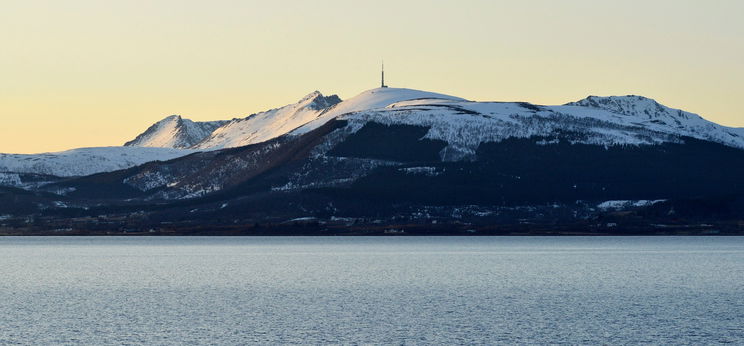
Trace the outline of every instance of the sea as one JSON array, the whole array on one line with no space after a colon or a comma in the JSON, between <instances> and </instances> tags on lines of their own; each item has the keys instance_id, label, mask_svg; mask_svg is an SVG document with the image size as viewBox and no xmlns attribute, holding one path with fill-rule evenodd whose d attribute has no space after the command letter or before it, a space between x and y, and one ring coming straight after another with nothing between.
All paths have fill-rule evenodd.
<instances>
[{"instance_id":1,"label":"sea","mask_svg":"<svg viewBox=\"0 0 744 346\"><path fill-rule=\"evenodd\" d=\"M628 344L744 344L744 237L0 237L0 345L281 345L288 344L399 345Z\"/></svg>"}]
</instances>

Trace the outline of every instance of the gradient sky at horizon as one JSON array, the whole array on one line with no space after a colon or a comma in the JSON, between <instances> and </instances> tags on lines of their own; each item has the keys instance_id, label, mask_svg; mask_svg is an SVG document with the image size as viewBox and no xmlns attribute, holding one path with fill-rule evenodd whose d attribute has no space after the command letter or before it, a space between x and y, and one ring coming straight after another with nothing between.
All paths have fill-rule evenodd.
<instances>
[{"instance_id":1,"label":"gradient sky at horizon","mask_svg":"<svg viewBox=\"0 0 744 346\"><path fill-rule=\"evenodd\" d=\"M744 127L744 112L739 104L744 88L744 0L698 1L677 0L623 1L569 0L489 1L338 1L134 0L126 1L72 0L62 1L0 0L0 153L29 153L64 150L77 147L121 145L164 117L175 113L194 120L230 119L295 102L313 90L348 98L379 85L379 60L385 58L388 85L433 91L480 101L527 101L539 104L561 104L593 95L645 95L668 106L694 112L726 126Z\"/></svg>"}]
</instances>

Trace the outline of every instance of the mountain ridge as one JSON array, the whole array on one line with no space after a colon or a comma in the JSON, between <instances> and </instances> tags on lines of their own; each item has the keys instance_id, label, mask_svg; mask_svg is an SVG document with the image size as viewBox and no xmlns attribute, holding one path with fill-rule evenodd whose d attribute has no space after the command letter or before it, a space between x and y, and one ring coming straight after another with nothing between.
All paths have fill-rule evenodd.
<instances>
[{"instance_id":1,"label":"mountain ridge","mask_svg":"<svg viewBox=\"0 0 744 346\"><path fill-rule=\"evenodd\" d=\"M301 99L296 103L265 111L252 114L244 118L234 119L216 129L201 141L193 145L192 149L210 150L254 144L275 138L285 134L306 123L316 118L320 112L343 101L336 95L324 96L318 91L314 91Z\"/></svg>"},{"instance_id":2,"label":"mountain ridge","mask_svg":"<svg viewBox=\"0 0 744 346\"><path fill-rule=\"evenodd\" d=\"M127 151L113 154L110 148L76 149L89 154L80 156L80 161L72 160L65 153L26 155L1 154L0 159L0 171L44 174L61 176L84 175L131 167L152 160L166 160L204 150L212 150L258 143L283 136L300 136L335 118L350 122L348 131L354 132L370 121L391 125L428 126L429 130L421 137L448 142L440 154L445 161L472 160L480 144L512 138L542 137L541 143L548 144L566 140L570 142L608 146L619 145L651 145L661 143L682 141L682 137L697 138L744 149L744 128L730 128L712 123L695 114L664 106L652 99L634 95L605 97L593 96L560 106L546 106L520 102L476 102L453 96L406 88L374 88L342 101L337 95L325 96L318 91L310 92L296 103L228 121L194 122L177 115L170 116L154 124L132 141L128 142ZM196 141L204 136L188 150L164 150L144 149L143 153L137 155L138 148L147 146L183 147ZM560 134L573 133L571 138Z\"/></svg>"},{"instance_id":3,"label":"mountain ridge","mask_svg":"<svg viewBox=\"0 0 744 346\"><path fill-rule=\"evenodd\" d=\"M712 226L730 233L744 232L744 221L735 218L744 215L744 141L738 129L718 125L693 114L666 107L650 99L635 96L593 97L560 106L537 105L524 102L475 102L456 97L410 89L376 88L344 101L313 92L297 103L229 122L232 137L221 138L224 149L174 150L189 155L86 176L65 178L7 172L0 175L0 183L25 189L0 189L0 201L21 201L1 208L16 225L44 229L131 230L163 232L221 228L260 230L267 224L296 229L311 221L319 235L329 225L343 229L384 227L425 232L436 223L468 233L505 225L513 229L532 230L539 223L543 229L574 229L605 234L656 232L669 232L670 223L682 231L708 232ZM235 128L254 129L266 127L265 140L242 136ZM79 165L89 158L78 157L66 163ZM133 151L163 148L122 147ZM259 142L231 147L231 142Z\"/></svg>"},{"instance_id":4,"label":"mountain ridge","mask_svg":"<svg viewBox=\"0 0 744 346\"><path fill-rule=\"evenodd\" d=\"M664 122L646 122L650 114L632 106L639 102L641 106L651 104L659 115L679 114L647 98L630 97L632 112L621 113L579 105L557 106L540 106L522 102L476 102L411 89L371 89L343 103L323 109L325 113L284 136L275 137L271 140L252 144L253 156L269 158L272 152L286 145L292 138L304 136L329 123L334 122L334 130L323 134L324 140L309 152L311 162L317 162L321 167L311 165L289 176L289 181L271 188L286 191L311 186L336 186L339 181L353 182L380 167L398 165L399 161L452 163L481 161L484 147L515 141L531 143L540 147L570 149L582 145L595 146L607 149L613 147L649 147L671 144L683 145L687 142L703 140L740 149L744 148L744 141L728 142L715 139L731 130L690 115L683 116L710 131L701 133L697 127L690 128ZM188 170L188 179L180 170L155 168L124 179L124 183L144 192L157 191L158 198L179 199L203 196L226 188L236 178L215 179L211 177L241 176L243 170L260 164L253 159L241 157L240 162L231 163L233 173L197 173ZM203 180L184 188L183 181ZM330 121L322 118L329 113Z\"/></svg>"},{"instance_id":5,"label":"mountain ridge","mask_svg":"<svg viewBox=\"0 0 744 346\"><path fill-rule=\"evenodd\" d=\"M194 150L153 147L140 147L123 146L119 147L102 147L80 148L57 152L34 154L0 154L0 171L7 172L50 175L59 177L80 176L123 169L153 161L164 161L194 153Z\"/></svg>"}]
</instances>

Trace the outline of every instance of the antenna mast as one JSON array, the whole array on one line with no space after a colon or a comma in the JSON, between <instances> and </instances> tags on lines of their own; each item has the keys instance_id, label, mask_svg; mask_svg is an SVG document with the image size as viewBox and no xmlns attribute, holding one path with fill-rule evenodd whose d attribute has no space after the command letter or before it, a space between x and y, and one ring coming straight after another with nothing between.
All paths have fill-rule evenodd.
<instances>
[{"instance_id":1,"label":"antenna mast","mask_svg":"<svg viewBox=\"0 0 744 346\"><path fill-rule=\"evenodd\" d=\"M384 59L382 62L381 79L381 88L387 88L384 81Z\"/></svg>"}]
</instances>

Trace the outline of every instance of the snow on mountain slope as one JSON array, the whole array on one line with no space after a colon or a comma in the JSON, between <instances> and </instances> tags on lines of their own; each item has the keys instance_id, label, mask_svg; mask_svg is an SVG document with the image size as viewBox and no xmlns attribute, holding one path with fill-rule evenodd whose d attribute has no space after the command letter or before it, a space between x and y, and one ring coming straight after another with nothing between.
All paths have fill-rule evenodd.
<instances>
[{"instance_id":1,"label":"snow on mountain slope","mask_svg":"<svg viewBox=\"0 0 744 346\"><path fill-rule=\"evenodd\" d=\"M127 145L182 148L187 147L204 150L212 150L254 144L284 135L301 135L318 127L332 119L354 113L367 112L348 119L365 118L385 123L419 124L432 127L428 137L434 139L446 139L452 142L448 149L455 157L472 155L478 144L487 141L497 141L508 137L547 136L559 132L572 132L577 138L571 142L605 145L647 144L675 141L684 135L744 149L744 129L724 127L708 121L695 114L666 107L651 99L639 96L590 97L560 106L537 106L526 103L472 102L454 96L403 88L377 88L365 91L350 99L342 101L335 95L327 97L316 91L306 96L297 103L231 121L196 123L178 116L171 116L155 124ZM479 116L463 118L463 112ZM393 114L397 119L388 119Z\"/></svg>"},{"instance_id":2,"label":"snow on mountain slope","mask_svg":"<svg viewBox=\"0 0 744 346\"><path fill-rule=\"evenodd\" d=\"M403 101L407 101L416 100L427 103L434 103L438 100L465 101L464 99L452 96L430 92L411 89L399 88L377 88L375 89L367 90L352 98L339 103L332 107L321 112L317 118L291 132L291 134L299 135L310 131L319 127L328 121L340 115L353 112L378 109L387 107Z\"/></svg>"},{"instance_id":3,"label":"snow on mountain slope","mask_svg":"<svg viewBox=\"0 0 744 346\"><path fill-rule=\"evenodd\" d=\"M81 176L127 168L148 162L158 160L163 161L191 154L194 150L142 147L103 147L83 148L51 153L33 154L0 154L0 172L32 173L59 176Z\"/></svg>"},{"instance_id":4,"label":"snow on mountain slope","mask_svg":"<svg viewBox=\"0 0 744 346\"><path fill-rule=\"evenodd\" d=\"M606 97L590 96L584 99L567 104L566 106L577 106L605 110L612 113L611 117L617 122L633 125L641 126L645 128L663 132L687 136L720 143L733 147L744 148L744 128L728 128L706 120L699 115L664 106L652 99L634 95L626 96L612 96ZM597 112L589 112L594 117L605 117L608 115ZM570 112L587 114L568 108L560 108Z\"/></svg>"},{"instance_id":5,"label":"snow on mountain slope","mask_svg":"<svg viewBox=\"0 0 744 346\"><path fill-rule=\"evenodd\" d=\"M254 114L242 119L235 119L231 121L196 123L178 116L171 116L155 124L134 140L124 145L130 146L188 148L210 150L235 147L258 143L287 134L298 135L311 131L339 115L351 112L389 107L403 101L431 103L437 100L448 101L464 101L464 99L436 93L400 88L379 88L366 91L344 102L336 95L324 96L318 91L312 92L294 104Z\"/></svg>"},{"instance_id":6,"label":"snow on mountain slope","mask_svg":"<svg viewBox=\"0 0 744 346\"><path fill-rule=\"evenodd\" d=\"M242 146L262 142L285 134L317 118L324 110L341 102L337 95L323 96L320 92L316 91L302 98L299 102L275 109L251 115L245 118L233 120L217 129L202 141L192 147L198 149L217 149Z\"/></svg>"},{"instance_id":7,"label":"snow on mountain slope","mask_svg":"<svg viewBox=\"0 0 744 346\"><path fill-rule=\"evenodd\" d=\"M662 143L681 143L688 137L714 142L744 150L744 128L730 128L707 121L698 115L666 107L651 99L638 96L591 97L561 106L543 106L520 102L475 102L456 97L423 91L397 88L379 88L366 91L344 102L335 95L326 97L316 91L308 95L297 103L227 122L194 122L174 115L157 123L124 147L81 148L62 152L27 155L19 154L0 154L0 172L32 173L60 176L77 176L121 169L156 160L168 160L202 150L234 147L258 143L287 134L294 136L304 134L334 119L347 120L346 127L337 130L338 140L361 129L370 122L392 125L413 125L427 128L424 138L446 141L447 145L440 153L441 160L452 161L476 159L476 151L481 143L498 142L508 138L535 138L536 144L547 145L562 142L605 146L628 145L650 145ZM204 138L190 149L174 149L169 147L187 147L199 138ZM15 175L7 175L3 181L15 182Z\"/></svg>"},{"instance_id":8,"label":"snow on mountain slope","mask_svg":"<svg viewBox=\"0 0 744 346\"><path fill-rule=\"evenodd\" d=\"M34 189L44 185L64 179L55 176L35 174L33 173L0 172L0 186L9 186L24 189Z\"/></svg>"},{"instance_id":9,"label":"snow on mountain slope","mask_svg":"<svg viewBox=\"0 0 744 346\"><path fill-rule=\"evenodd\" d=\"M142 192L142 198L168 199L191 198L241 185L247 189L248 180L271 171L254 185L266 187L269 181L274 191L294 191L298 189L346 186L382 167L402 169L408 174L435 177L446 173L438 168L438 161L475 161L464 165L485 163L485 167L514 157L525 172L550 175L551 171L544 166L546 157L565 156L555 161L567 162L563 173L586 159L601 166L616 159L619 152L623 165L636 159L635 154L671 165L669 169L678 171L688 163L685 152L722 153L722 157L742 155L736 150L722 150L721 146L689 140L693 137L709 141L740 130L712 124L698 117L669 112L667 122L648 117L652 110L645 112L647 100L637 98L638 104L629 103L622 109L610 109L580 105L544 106L520 102L473 102L450 96L405 89L373 89L334 106L309 111L309 103L321 96L313 93L299 103L231 122L221 129L234 136L226 139L240 140L244 134L234 130L245 124L246 128L272 125L276 119L288 120L293 115L315 119L286 136L233 150L207 151L167 163L143 166L126 172L128 177L116 172L111 177ZM77 187L99 184L99 177L76 179ZM484 185L497 178L483 172L476 174ZM607 172L589 164L595 175L602 176ZM744 140L728 142L733 147L744 148ZM312 132L301 132L319 123L326 123ZM707 132L696 131L694 124L706 125ZM630 197L601 197L605 200L625 199ZM98 189L80 190L80 196ZM238 143L223 141L220 145L230 146ZM388 172L373 179L386 179ZM8 177L8 181L18 184L14 177ZM340 121L326 121L327 116ZM646 195L635 199L652 198Z\"/></svg>"},{"instance_id":10,"label":"snow on mountain slope","mask_svg":"<svg viewBox=\"0 0 744 346\"><path fill-rule=\"evenodd\" d=\"M465 101L425 100L401 101L383 108L347 113L337 118L350 122L344 132L352 133L360 129L369 121L389 125L411 125L429 127L428 131L424 138L447 141L448 145L440 153L442 160L451 161L474 158L476 150L481 143L501 141L508 138L519 138L540 137L538 144L546 145L563 141L606 146L621 145L649 145L670 142L681 143L684 137L692 137L744 149L744 134L741 129L725 127L705 120L696 115L667 108L647 99L633 97L625 101L622 109L617 108L610 110L584 105L554 106L539 106L526 103L474 102Z\"/></svg>"},{"instance_id":11,"label":"snow on mountain slope","mask_svg":"<svg viewBox=\"0 0 744 346\"><path fill-rule=\"evenodd\" d=\"M124 144L126 146L152 147L171 148L188 148L201 141L212 133L217 128L228 122L226 121L195 122L188 119L184 119L178 115L172 115L152 125L143 133L139 135L133 140Z\"/></svg>"}]
</instances>

